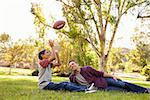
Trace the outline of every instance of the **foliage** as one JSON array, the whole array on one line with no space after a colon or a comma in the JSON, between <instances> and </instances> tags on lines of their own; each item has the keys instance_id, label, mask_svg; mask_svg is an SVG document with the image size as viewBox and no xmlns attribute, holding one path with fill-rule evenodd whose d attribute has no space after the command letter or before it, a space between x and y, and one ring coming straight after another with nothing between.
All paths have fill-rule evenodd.
<instances>
[{"instance_id":1,"label":"foliage","mask_svg":"<svg viewBox=\"0 0 150 100\"><path fill-rule=\"evenodd\" d=\"M122 72L125 68L125 63L128 62L127 58L127 54L131 51L129 49L125 48L112 48L111 53L110 51L110 55L108 61L108 67L109 71L122 70Z\"/></svg>"},{"instance_id":2,"label":"foliage","mask_svg":"<svg viewBox=\"0 0 150 100\"><path fill-rule=\"evenodd\" d=\"M106 58L109 57L107 65L109 67L114 67L117 69L125 69L125 71L132 71L136 70L141 71L143 67L144 72L148 72L147 71L148 62L150 62L150 56L149 33L141 32L133 37L134 43L136 43L136 49L126 53L123 53L123 49L120 48L112 49L108 57L108 53L113 42L113 39L117 30L121 17L128 12L128 10L138 5L142 4L146 0L119 0L115 1L111 0L106 0L100 3L99 4L99 0L71 0L68 2L63 0L59 0L62 2L64 15L66 17L67 23L64 29L56 31L58 36L59 36L57 41L59 45L57 49L59 50L61 61L63 65L59 68L55 69L56 71L69 73L68 62L69 60L74 59L82 66L87 65L97 68L99 66L100 60L107 60ZM45 17L42 10L42 6L37 4L32 4L31 12L34 16L34 23L36 27L36 30L38 37L37 39L30 38L25 40L19 40L15 42L11 40L11 38L8 34L4 33L0 35L0 60L7 61L10 65L15 67L20 66L33 66L37 65L38 60L37 55L40 50L44 48L48 48L46 41L47 41L46 34L50 27L46 21ZM106 34L108 34L106 30L108 30L107 25L111 25L112 32L114 35L109 42L110 44L105 43L107 39L106 38ZM113 14L114 10L118 13ZM55 19L51 16L52 21ZM108 11L110 7L110 12ZM101 9L99 8L101 5Z\"/></svg>"},{"instance_id":3,"label":"foliage","mask_svg":"<svg viewBox=\"0 0 150 100\"><path fill-rule=\"evenodd\" d=\"M4 54L6 51L7 45L10 40L10 36L8 34L4 33L0 35L0 57L1 55L0 60L3 60L4 58Z\"/></svg>"},{"instance_id":4,"label":"foliage","mask_svg":"<svg viewBox=\"0 0 150 100\"><path fill-rule=\"evenodd\" d=\"M38 33L38 37L37 41L35 41L37 47L40 52L41 47L42 48L45 48L46 42L46 38L47 32L51 26L46 23L46 20L42 10L42 5L34 3L32 3L31 12L34 16L34 23L36 31L37 35Z\"/></svg>"},{"instance_id":5,"label":"foliage","mask_svg":"<svg viewBox=\"0 0 150 100\"><path fill-rule=\"evenodd\" d=\"M0 42L4 43L9 41L10 40L10 36L8 34L4 33L0 35Z\"/></svg>"},{"instance_id":6,"label":"foliage","mask_svg":"<svg viewBox=\"0 0 150 100\"><path fill-rule=\"evenodd\" d=\"M11 40L11 37L7 34L3 35L2 33L1 37L3 37L1 41L0 44L2 44L0 50L1 59L0 59L1 61L6 63L9 64L10 68L9 74L11 74L11 68L17 67L26 68L33 68L34 64L34 62L37 62L37 60L34 60L35 56L37 56L35 52L36 52L36 49L34 39L32 38L27 39L23 40L19 40L15 41ZM6 37L5 39L4 37L5 35Z\"/></svg>"},{"instance_id":7,"label":"foliage","mask_svg":"<svg viewBox=\"0 0 150 100\"><path fill-rule=\"evenodd\" d=\"M126 53L123 52L123 48L113 48L110 54L110 58L108 62L113 66L119 63L125 62L124 60L126 60L126 58L124 58ZM123 58L124 58L124 59Z\"/></svg>"},{"instance_id":8,"label":"foliage","mask_svg":"<svg viewBox=\"0 0 150 100\"><path fill-rule=\"evenodd\" d=\"M67 39L64 35L56 41L58 42L58 43L55 48L58 50L59 50L59 54L61 62L62 62L62 66L60 68L56 68L55 67L54 72L59 72L59 74L61 73L65 74L64 73L68 74L67 73L69 74L70 72L68 65L68 62L71 60L76 60L79 64L82 67L86 65L88 65L92 66L96 68L98 67L98 62L97 58L94 53L96 53L88 49L85 45L86 44L79 44L83 42L80 42L80 40L76 41L74 39L74 41L68 38ZM85 46L81 48L80 46Z\"/></svg>"},{"instance_id":9,"label":"foliage","mask_svg":"<svg viewBox=\"0 0 150 100\"><path fill-rule=\"evenodd\" d=\"M62 1L63 7L63 12L65 17L66 17L68 24L68 28L64 31L62 32L70 38L73 39L77 37L78 38L82 38L82 39L87 41L92 47L95 52L99 58L99 61L101 61L101 66L102 68L106 66L110 50L112 46L115 35L120 21L122 16L127 13L130 9L135 7L136 6L146 2L145 0L135 0L137 1L131 0L114 0L116 1L110 0L106 0L101 2L101 0L72 0L68 1L68 2L64 0L60 0L61 3ZM107 30L107 25L110 25L112 30L112 36L110 42L109 40L109 45L106 44L106 38ZM115 11L116 11L116 13L112 13ZM108 49L107 50L107 51L104 50Z\"/></svg>"},{"instance_id":10,"label":"foliage","mask_svg":"<svg viewBox=\"0 0 150 100\"><path fill-rule=\"evenodd\" d=\"M150 81L150 64L146 66L142 69L142 74L146 76L147 76L147 81Z\"/></svg>"},{"instance_id":11,"label":"foliage","mask_svg":"<svg viewBox=\"0 0 150 100\"><path fill-rule=\"evenodd\" d=\"M133 39L133 41L136 45L136 49L132 54L132 56L130 56L130 60L134 63L139 66L142 71L142 74L146 75L145 72L146 74L149 70L147 66L149 66L148 63L149 61L150 63L150 44L149 40L150 40L149 32L147 32L143 33L145 32L141 32L137 33L136 35L134 35L132 39Z\"/></svg>"},{"instance_id":12,"label":"foliage","mask_svg":"<svg viewBox=\"0 0 150 100\"><path fill-rule=\"evenodd\" d=\"M150 61L150 41L149 43L150 37L150 33L146 33L142 32L138 34L136 34L133 38L133 40L136 45L136 48L137 50L140 54L142 59L146 61L146 60L149 61Z\"/></svg>"},{"instance_id":13,"label":"foliage","mask_svg":"<svg viewBox=\"0 0 150 100\"><path fill-rule=\"evenodd\" d=\"M70 44L75 47L71 47L73 48L77 48L80 50L76 50L75 54L77 55L75 56L74 56L80 63L82 65L88 64L88 61L86 56L87 52L91 49L95 51L96 57L98 57L98 61L103 69L103 67L105 68L109 54L110 50L112 46L117 29L122 16L128 12L129 10L146 2L145 0L118 0L119 1L108 0L100 2L99 0L72 0L68 1L64 0L58 0L63 4L63 8L64 17L65 15L67 22L67 26L63 30L57 31L58 34L62 33L66 35L69 39L71 39L68 44ZM41 38L45 42L44 37L49 26L46 21L46 20L42 11L42 8L40 4L36 4L32 3L31 13L36 16L35 17L35 25L36 25L38 29L37 33L39 34L39 37L42 36ZM106 40L106 34L108 29L107 25L111 25L112 35L111 39L107 45ZM70 57L67 57L67 61L68 59ZM96 60L96 64L98 64L97 62ZM116 13L113 12L116 11ZM43 43L44 46L44 42Z\"/></svg>"}]
</instances>

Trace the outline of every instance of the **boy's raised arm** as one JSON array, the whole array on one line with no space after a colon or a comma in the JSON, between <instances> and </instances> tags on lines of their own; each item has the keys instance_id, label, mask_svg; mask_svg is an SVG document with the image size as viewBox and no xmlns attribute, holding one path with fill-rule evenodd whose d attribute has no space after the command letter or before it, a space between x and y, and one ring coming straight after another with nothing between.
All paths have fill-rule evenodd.
<instances>
[{"instance_id":1,"label":"boy's raised arm","mask_svg":"<svg viewBox=\"0 0 150 100\"><path fill-rule=\"evenodd\" d=\"M57 62L53 62L53 66L60 66L61 65L58 53L59 52L55 50L54 45L54 41L50 40L49 39L49 44L52 49L52 58L54 55L54 57L56 61Z\"/></svg>"}]
</instances>

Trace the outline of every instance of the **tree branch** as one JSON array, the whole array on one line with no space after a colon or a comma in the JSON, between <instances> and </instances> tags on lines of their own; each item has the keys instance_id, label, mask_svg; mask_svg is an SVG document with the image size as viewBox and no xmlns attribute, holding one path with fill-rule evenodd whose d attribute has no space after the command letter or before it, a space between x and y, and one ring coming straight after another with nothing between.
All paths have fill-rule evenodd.
<instances>
[{"instance_id":1,"label":"tree branch","mask_svg":"<svg viewBox=\"0 0 150 100\"><path fill-rule=\"evenodd\" d=\"M91 43L91 41L83 37L81 38L83 38L89 43L91 44L93 48L96 53L100 58L101 56L101 55L98 50L93 44L94 43Z\"/></svg>"},{"instance_id":2,"label":"tree branch","mask_svg":"<svg viewBox=\"0 0 150 100\"><path fill-rule=\"evenodd\" d=\"M124 0L119 13L118 14L119 16L121 12L122 13L126 0Z\"/></svg>"},{"instance_id":3,"label":"tree branch","mask_svg":"<svg viewBox=\"0 0 150 100\"><path fill-rule=\"evenodd\" d=\"M113 35L112 36L109 44L108 50L106 55L106 59L107 59L107 57L109 56L109 54L112 47L112 44L113 44L114 39L119 23L121 17L119 17L114 27ZM106 61L108 61L106 60Z\"/></svg>"},{"instance_id":4,"label":"tree branch","mask_svg":"<svg viewBox=\"0 0 150 100\"><path fill-rule=\"evenodd\" d=\"M88 3L84 0L83 0L85 4L86 4L89 9L92 16L92 18L94 22L96 29L97 32L99 36L99 40L100 39L100 35L99 32L100 34L98 27L97 22L91 9L90 5L88 5Z\"/></svg>"},{"instance_id":5,"label":"tree branch","mask_svg":"<svg viewBox=\"0 0 150 100\"><path fill-rule=\"evenodd\" d=\"M101 33L98 34L100 35L98 35L101 40L101 35L99 34L104 34L103 30L103 26L102 15L101 2L100 0L94 0L95 4L97 5L99 14L98 15L100 23Z\"/></svg>"},{"instance_id":6,"label":"tree branch","mask_svg":"<svg viewBox=\"0 0 150 100\"><path fill-rule=\"evenodd\" d=\"M109 19L108 15L109 15L111 10L112 0L111 0L109 6L108 13L107 11L107 16L104 28L104 35L105 37L107 27L108 21L108 17Z\"/></svg>"},{"instance_id":7,"label":"tree branch","mask_svg":"<svg viewBox=\"0 0 150 100\"><path fill-rule=\"evenodd\" d=\"M139 15L138 14L137 18L150 18L150 15L143 16Z\"/></svg>"},{"instance_id":8,"label":"tree branch","mask_svg":"<svg viewBox=\"0 0 150 100\"><path fill-rule=\"evenodd\" d=\"M62 3L66 6L70 8L74 8L74 7L67 4L61 0L56 0Z\"/></svg>"},{"instance_id":9,"label":"tree branch","mask_svg":"<svg viewBox=\"0 0 150 100\"><path fill-rule=\"evenodd\" d=\"M125 14L128 10L134 7L142 4L146 2L146 0L145 1L138 3L131 7L129 7L123 12L122 12L121 16Z\"/></svg>"}]
</instances>

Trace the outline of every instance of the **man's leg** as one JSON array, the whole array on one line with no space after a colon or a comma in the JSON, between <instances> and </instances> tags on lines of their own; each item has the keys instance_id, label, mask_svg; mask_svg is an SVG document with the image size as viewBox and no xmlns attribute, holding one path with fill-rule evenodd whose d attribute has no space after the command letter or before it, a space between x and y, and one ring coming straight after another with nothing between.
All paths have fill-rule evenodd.
<instances>
[{"instance_id":1,"label":"man's leg","mask_svg":"<svg viewBox=\"0 0 150 100\"><path fill-rule=\"evenodd\" d=\"M131 92L142 93L148 93L148 90L145 88L134 84L123 81L119 80L116 80L112 78L105 78L108 84L108 86L111 86L120 87L127 90Z\"/></svg>"},{"instance_id":2,"label":"man's leg","mask_svg":"<svg viewBox=\"0 0 150 100\"><path fill-rule=\"evenodd\" d=\"M105 79L107 82L108 86L114 86L118 87L125 88L125 83L124 82L120 80L116 80L112 78L105 78Z\"/></svg>"},{"instance_id":3,"label":"man's leg","mask_svg":"<svg viewBox=\"0 0 150 100\"><path fill-rule=\"evenodd\" d=\"M67 82L55 83L51 82L43 89L50 90L65 90L77 92L82 91L84 91L88 88L85 86L81 86L74 84L76 83Z\"/></svg>"},{"instance_id":4,"label":"man's leg","mask_svg":"<svg viewBox=\"0 0 150 100\"><path fill-rule=\"evenodd\" d=\"M126 89L114 86L109 86L104 90L111 91L118 91L127 92L129 90L126 90Z\"/></svg>"},{"instance_id":5,"label":"man's leg","mask_svg":"<svg viewBox=\"0 0 150 100\"><path fill-rule=\"evenodd\" d=\"M134 92L139 93L149 93L147 89L143 87L130 83L126 82L123 83L125 83L125 87L128 89L130 89L128 90Z\"/></svg>"}]
</instances>

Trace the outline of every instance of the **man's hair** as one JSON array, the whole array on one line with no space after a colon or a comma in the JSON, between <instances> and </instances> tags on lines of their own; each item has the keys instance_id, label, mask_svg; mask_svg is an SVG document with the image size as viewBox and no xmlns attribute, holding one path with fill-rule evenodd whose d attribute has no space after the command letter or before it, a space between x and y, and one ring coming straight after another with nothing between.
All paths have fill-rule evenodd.
<instances>
[{"instance_id":1,"label":"man's hair","mask_svg":"<svg viewBox=\"0 0 150 100\"><path fill-rule=\"evenodd\" d=\"M46 50L45 49L41 51L40 51L38 55L38 57L41 61L43 59L42 55L44 54Z\"/></svg>"}]
</instances>

